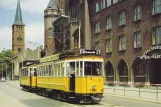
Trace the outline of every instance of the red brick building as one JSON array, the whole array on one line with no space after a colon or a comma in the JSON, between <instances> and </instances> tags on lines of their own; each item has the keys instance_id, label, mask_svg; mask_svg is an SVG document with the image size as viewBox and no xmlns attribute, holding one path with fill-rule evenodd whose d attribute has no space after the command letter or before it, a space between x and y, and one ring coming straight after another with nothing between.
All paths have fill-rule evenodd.
<instances>
[{"instance_id":1,"label":"red brick building","mask_svg":"<svg viewBox=\"0 0 161 107\"><path fill-rule=\"evenodd\" d=\"M44 34L45 32L44 36L44 40L45 52L46 55L53 55L51 54L55 53L55 38L53 37L54 35L53 30L54 32L54 29L52 25L52 22L56 20L60 15L61 14L63 13L63 9L62 8L64 7L64 3L63 0L49 0L49 2L46 9L44 11Z\"/></svg>"},{"instance_id":2,"label":"red brick building","mask_svg":"<svg viewBox=\"0 0 161 107\"><path fill-rule=\"evenodd\" d=\"M161 71L160 73L161 68L160 64L161 64L160 54L161 34L161 0L88 0L91 31L92 49L100 49L102 54L105 59L105 63L106 81L129 82L142 82L154 84L161 84L161 78L160 80Z\"/></svg>"}]
</instances>

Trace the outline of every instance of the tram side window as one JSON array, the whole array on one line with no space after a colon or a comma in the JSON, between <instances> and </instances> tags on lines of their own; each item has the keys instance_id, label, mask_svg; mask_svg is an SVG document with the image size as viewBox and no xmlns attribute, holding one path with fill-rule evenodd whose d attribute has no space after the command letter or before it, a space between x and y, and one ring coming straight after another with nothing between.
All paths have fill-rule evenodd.
<instances>
[{"instance_id":1,"label":"tram side window","mask_svg":"<svg viewBox=\"0 0 161 107\"><path fill-rule=\"evenodd\" d=\"M35 67L34 70L34 76L37 76L37 71Z\"/></svg>"},{"instance_id":2,"label":"tram side window","mask_svg":"<svg viewBox=\"0 0 161 107\"><path fill-rule=\"evenodd\" d=\"M64 76L64 63L61 63L61 76Z\"/></svg>"},{"instance_id":3,"label":"tram side window","mask_svg":"<svg viewBox=\"0 0 161 107\"><path fill-rule=\"evenodd\" d=\"M24 69L24 76L26 76L26 69Z\"/></svg>"},{"instance_id":4,"label":"tram side window","mask_svg":"<svg viewBox=\"0 0 161 107\"><path fill-rule=\"evenodd\" d=\"M70 63L68 62L66 62L66 76L69 76L70 66L69 67Z\"/></svg>"},{"instance_id":5,"label":"tram side window","mask_svg":"<svg viewBox=\"0 0 161 107\"><path fill-rule=\"evenodd\" d=\"M75 71L76 73L75 72L76 76L79 76L79 62L76 62L76 69Z\"/></svg>"},{"instance_id":6,"label":"tram side window","mask_svg":"<svg viewBox=\"0 0 161 107\"><path fill-rule=\"evenodd\" d=\"M43 69L41 65L40 70L40 75L43 76Z\"/></svg>"},{"instance_id":7,"label":"tram side window","mask_svg":"<svg viewBox=\"0 0 161 107\"><path fill-rule=\"evenodd\" d=\"M38 71L37 72L39 77L40 75L40 67L38 67Z\"/></svg>"},{"instance_id":8,"label":"tram side window","mask_svg":"<svg viewBox=\"0 0 161 107\"><path fill-rule=\"evenodd\" d=\"M47 66L49 67L49 76L52 76L52 65Z\"/></svg>"},{"instance_id":9,"label":"tram side window","mask_svg":"<svg viewBox=\"0 0 161 107\"><path fill-rule=\"evenodd\" d=\"M59 63L57 67L58 72L58 76L61 76L61 65Z\"/></svg>"},{"instance_id":10,"label":"tram side window","mask_svg":"<svg viewBox=\"0 0 161 107\"><path fill-rule=\"evenodd\" d=\"M22 76L22 72L23 70L21 68L20 75L21 76Z\"/></svg>"},{"instance_id":11,"label":"tram side window","mask_svg":"<svg viewBox=\"0 0 161 107\"><path fill-rule=\"evenodd\" d=\"M43 66L43 75L44 77L46 73L45 70L45 66Z\"/></svg>"},{"instance_id":12,"label":"tram side window","mask_svg":"<svg viewBox=\"0 0 161 107\"><path fill-rule=\"evenodd\" d=\"M80 76L83 76L83 63L84 62L80 61Z\"/></svg>"},{"instance_id":13,"label":"tram side window","mask_svg":"<svg viewBox=\"0 0 161 107\"><path fill-rule=\"evenodd\" d=\"M53 75L56 76L56 66L57 65L53 64Z\"/></svg>"},{"instance_id":14,"label":"tram side window","mask_svg":"<svg viewBox=\"0 0 161 107\"><path fill-rule=\"evenodd\" d=\"M49 66L48 65L44 66L46 67L46 69L45 72L46 70L45 76L49 76Z\"/></svg>"},{"instance_id":15,"label":"tram side window","mask_svg":"<svg viewBox=\"0 0 161 107\"><path fill-rule=\"evenodd\" d=\"M20 76L22 76L22 72L23 70L21 68Z\"/></svg>"},{"instance_id":16,"label":"tram side window","mask_svg":"<svg viewBox=\"0 0 161 107\"><path fill-rule=\"evenodd\" d=\"M26 71L26 76L28 76L28 71Z\"/></svg>"},{"instance_id":17,"label":"tram side window","mask_svg":"<svg viewBox=\"0 0 161 107\"><path fill-rule=\"evenodd\" d=\"M43 76L43 66L41 66L41 76Z\"/></svg>"},{"instance_id":18,"label":"tram side window","mask_svg":"<svg viewBox=\"0 0 161 107\"><path fill-rule=\"evenodd\" d=\"M41 71L42 71L40 66L39 69L39 76L41 76Z\"/></svg>"},{"instance_id":19,"label":"tram side window","mask_svg":"<svg viewBox=\"0 0 161 107\"><path fill-rule=\"evenodd\" d=\"M40 66L39 73L40 71L40 76L42 76L42 66Z\"/></svg>"},{"instance_id":20,"label":"tram side window","mask_svg":"<svg viewBox=\"0 0 161 107\"><path fill-rule=\"evenodd\" d=\"M24 68L22 71L22 76L24 76Z\"/></svg>"},{"instance_id":21,"label":"tram side window","mask_svg":"<svg viewBox=\"0 0 161 107\"><path fill-rule=\"evenodd\" d=\"M57 71L58 67L56 63L55 65L55 76L59 75L58 74L58 69Z\"/></svg>"},{"instance_id":22,"label":"tram side window","mask_svg":"<svg viewBox=\"0 0 161 107\"><path fill-rule=\"evenodd\" d=\"M24 72L24 76L26 76L26 71L27 73L26 69Z\"/></svg>"},{"instance_id":23,"label":"tram side window","mask_svg":"<svg viewBox=\"0 0 161 107\"><path fill-rule=\"evenodd\" d=\"M37 67L37 76L39 76L39 67Z\"/></svg>"}]
</instances>

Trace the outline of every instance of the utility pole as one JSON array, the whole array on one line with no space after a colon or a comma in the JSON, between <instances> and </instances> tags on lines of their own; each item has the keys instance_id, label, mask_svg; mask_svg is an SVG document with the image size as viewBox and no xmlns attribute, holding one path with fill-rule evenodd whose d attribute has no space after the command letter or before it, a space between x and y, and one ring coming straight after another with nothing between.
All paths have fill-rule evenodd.
<instances>
[{"instance_id":1,"label":"utility pole","mask_svg":"<svg viewBox=\"0 0 161 107\"><path fill-rule=\"evenodd\" d=\"M3 77L3 64L2 66L2 79Z\"/></svg>"},{"instance_id":2,"label":"utility pole","mask_svg":"<svg viewBox=\"0 0 161 107\"><path fill-rule=\"evenodd\" d=\"M11 77L13 81L13 73L14 74L13 70L14 64L13 66L14 62L13 60L12 65L12 74L11 72L12 76L12 77Z\"/></svg>"},{"instance_id":3,"label":"utility pole","mask_svg":"<svg viewBox=\"0 0 161 107\"><path fill-rule=\"evenodd\" d=\"M78 47L80 50L81 46L81 31L80 27L81 29L80 21L78 22L79 26L78 24L79 30L79 47Z\"/></svg>"},{"instance_id":4,"label":"utility pole","mask_svg":"<svg viewBox=\"0 0 161 107\"><path fill-rule=\"evenodd\" d=\"M6 81L7 79L7 62L6 64Z\"/></svg>"}]
</instances>

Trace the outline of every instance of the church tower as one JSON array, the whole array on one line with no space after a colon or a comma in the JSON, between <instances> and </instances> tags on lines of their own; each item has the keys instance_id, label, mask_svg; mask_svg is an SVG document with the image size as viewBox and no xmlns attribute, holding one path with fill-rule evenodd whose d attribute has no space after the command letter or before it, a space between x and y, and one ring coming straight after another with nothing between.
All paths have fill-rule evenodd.
<instances>
[{"instance_id":1,"label":"church tower","mask_svg":"<svg viewBox=\"0 0 161 107\"><path fill-rule=\"evenodd\" d=\"M16 13L14 23L12 26L12 51L15 52L16 55L20 54L25 48L25 26L22 19L21 9L20 4L20 0L18 0L17 5Z\"/></svg>"},{"instance_id":2,"label":"church tower","mask_svg":"<svg viewBox=\"0 0 161 107\"><path fill-rule=\"evenodd\" d=\"M55 47L54 38L55 40L54 35L54 29L52 23L53 22L59 17L61 12L58 8L57 4L58 0L50 0L46 9L45 11L44 9L44 24L45 30L44 28L45 32L44 30L45 33L44 40L45 51L46 55L50 55L54 53L55 52L55 48L53 47Z\"/></svg>"}]
</instances>

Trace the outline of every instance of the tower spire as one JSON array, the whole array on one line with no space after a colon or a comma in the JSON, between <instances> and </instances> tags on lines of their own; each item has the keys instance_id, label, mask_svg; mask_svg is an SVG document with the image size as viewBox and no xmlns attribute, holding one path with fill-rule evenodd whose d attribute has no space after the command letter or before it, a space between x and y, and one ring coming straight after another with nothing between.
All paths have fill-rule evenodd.
<instances>
[{"instance_id":1,"label":"tower spire","mask_svg":"<svg viewBox=\"0 0 161 107\"><path fill-rule=\"evenodd\" d=\"M17 5L16 13L15 18L14 25L24 25L22 18L21 9L20 4L20 0L18 0Z\"/></svg>"},{"instance_id":2,"label":"tower spire","mask_svg":"<svg viewBox=\"0 0 161 107\"><path fill-rule=\"evenodd\" d=\"M56 0L50 0L46 9L59 9L57 7Z\"/></svg>"}]
</instances>

